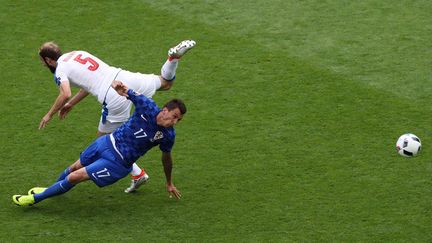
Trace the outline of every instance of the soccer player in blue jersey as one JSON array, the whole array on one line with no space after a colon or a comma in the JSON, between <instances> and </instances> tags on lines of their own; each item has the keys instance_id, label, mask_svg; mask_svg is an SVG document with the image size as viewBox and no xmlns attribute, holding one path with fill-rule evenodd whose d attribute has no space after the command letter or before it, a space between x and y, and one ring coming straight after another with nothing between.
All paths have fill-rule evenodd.
<instances>
[{"instance_id":1,"label":"soccer player in blue jersey","mask_svg":"<svg viewBox=\"0 0 432 243\"><path fill-rule=\"evenodd\" d=\"M158 146L162 152L162 162L166 179L166 186L170 197L174 196L180 200L181 194L172 182L172 163L171 150L174 144L175 136L175 131L173 127L181 120L186 111L186 106L180 99L172 99L160 110L153 100L135 92L120 81L113 81L112 88L117 91L120 95L127 97L135 106L135 111L129 120L117 129L111 134L100 137L96 140L82 152L79 159L65 170L61 174L56 183L47 188L37 187L30 189L28 195L14 195L12 198L14 203L21 206L29 206L51 197L62 194L70 190L77 184L84 181L91 180L99 187L110 185L129 174L135 161L142 156L153 147Z\"/></svg>"},{"instance_id":2,"label":"soccer player in blue jersey","mask_svg":"<svg viewBox=\"0 0 432 243\"><path fill-rule=\"evenodd\" d=\"M192 40L185 40L168 50L168 58L162 67L160 75L136 73L125 70L109 65L94 55L85 51L77 50L63 54L59 46L53 42L47 42L43 44L39 50L39 55L41 60L44 64L54 75L54 79L59 89L59 94L49 110L40 122L39 129L43 129L57 112L59 115L60 119L64 119L74 106L90 94L96 97L102 106L102 112L98 129L97 136L100 136L111 133L130 118L132 103L124 97L119 95L110 87L113 80L119 80L130 88L150 98L159 90L169 90L172 86L176 76L176 70L180 60L185 54L197 44ZM131 185L124 191L127 193L135 191L138 187L147 181L149 177L145 170L134 163L131 173ZM72 94L71 85L81 88L71 99Z\"/></svg>"}]
</instances>

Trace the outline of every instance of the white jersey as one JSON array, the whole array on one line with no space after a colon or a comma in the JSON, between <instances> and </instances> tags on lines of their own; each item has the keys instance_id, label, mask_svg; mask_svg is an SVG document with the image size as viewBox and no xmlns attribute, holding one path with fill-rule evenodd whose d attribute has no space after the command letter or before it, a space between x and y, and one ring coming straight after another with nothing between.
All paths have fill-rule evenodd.
<instances>
[{"instance_id":1,"label":"white jersey","mask_svg":"<svg viewBox=\"0 0 432 243\"><path fill-rule=\"evenodd\" d=\"M72 51L61 56L58 60L56 70L54 76L57 85L67 80L69 81L71 85L79 87L97 97L98 101L102 103L109 88L112 82L121 69L110 66L90 53L83 51Z\"/></svg>"}]
</instances>

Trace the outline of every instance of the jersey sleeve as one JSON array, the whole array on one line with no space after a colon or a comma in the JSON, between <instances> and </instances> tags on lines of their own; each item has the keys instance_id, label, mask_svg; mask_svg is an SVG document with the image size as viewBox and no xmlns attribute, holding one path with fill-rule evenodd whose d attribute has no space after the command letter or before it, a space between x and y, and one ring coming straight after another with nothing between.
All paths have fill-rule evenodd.
<instances>
[{"instance_id":1,"label":"jersey sleeve","mask_svg":"<svg viewBox=\"0 0 432 243\"><path fill-rule=\"evenodd\" d=\"M54 80L58 87L61 83L65 81L68 81L68 77L66 73L66 70L64 70L64 66L60 64L58 64L58 68L57 66L54 76Z\"/></svg>"},{"instance_id":2,"label":"jersey sleeve","mask_svg":"<svg viewBox=\"0 0 432 243\"><path fill-rule=\"evenodd\" d=\"M175 134L173 137L163 142L159 145L160 150L163 152L167 152L167 153L171 152L173 145L174 147L175 136Z\"/></svg>"},{"instance_id":3,"label":"jersey sleeve","mask_svg":"<svg viewBox=\"0 0 432 243\"><path fill-rule=\"evenodd\" d=\"M128 92L128 99L131 100L135 107L135 112L139 113L139 114L158 112L158 108L156 104L152 99L148 98L143 95L138 93L131 89L129 89Z\"/></svg>"}]
</instances>

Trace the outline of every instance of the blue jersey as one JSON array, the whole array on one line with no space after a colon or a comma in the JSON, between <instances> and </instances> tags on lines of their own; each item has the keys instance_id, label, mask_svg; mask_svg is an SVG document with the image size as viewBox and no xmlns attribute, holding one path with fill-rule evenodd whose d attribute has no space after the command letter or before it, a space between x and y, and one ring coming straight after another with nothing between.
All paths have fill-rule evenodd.
<instances>
[{"instance_id":1,"label":"blue jersey","mask_svg":"<svg viewBox=\"0 0 432 243\"><path fill-rule=\"evenodd\" d=\"M135 110L129 120L112 133L112 139L114 139L114 147L126 163L131 165L140 157L153 147L159 145L160 150L164 152L170 152L174 144L175 138L175 131L173 127L168 128L157 126L156 117L161 111L153 100L148 98L129 89L128 92L128 98L132 101L135 106Z\"/></svg>"}]
</instances>

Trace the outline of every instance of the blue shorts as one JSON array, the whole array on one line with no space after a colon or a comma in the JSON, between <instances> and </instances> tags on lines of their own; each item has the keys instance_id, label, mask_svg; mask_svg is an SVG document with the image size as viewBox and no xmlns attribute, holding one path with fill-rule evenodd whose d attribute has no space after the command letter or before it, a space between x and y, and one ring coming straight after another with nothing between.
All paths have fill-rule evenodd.
<instances>
[{"instance_id":1,"label":"blue shorts","mask_svg":"<svg viewBox=\"0 0 432 243\"><path fill-rule=\"evenodd\" d=\"M120 179L126 176L131 172L132 168L131 166L126 166L114 149L108 135L106 135L99 138L95 141L89 146L81 153L80 158L81 163L86 169L87 173L92 181L98 186L102 187L113 184Z\"/></svg>"}]
</instances>

